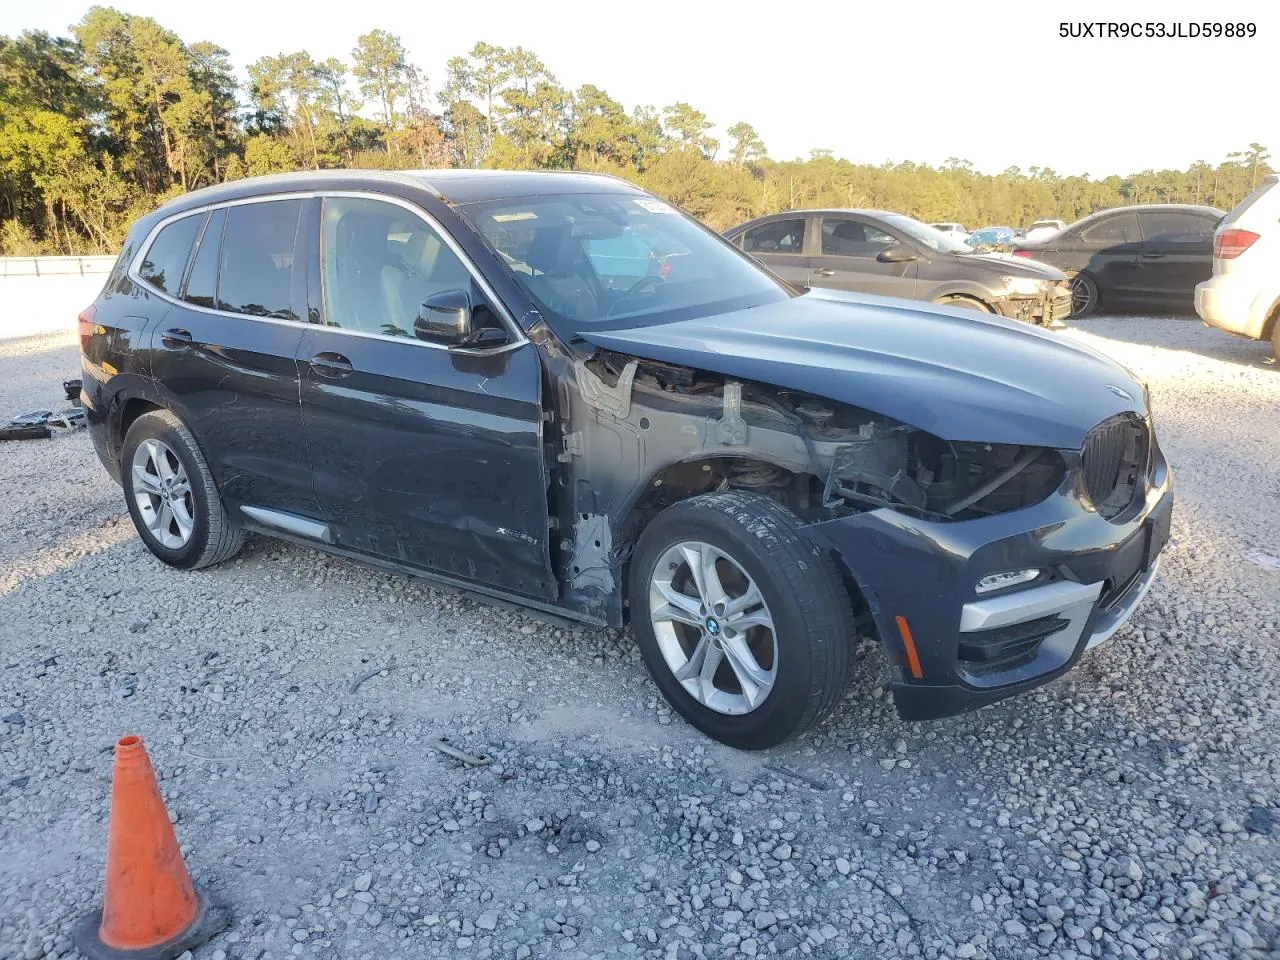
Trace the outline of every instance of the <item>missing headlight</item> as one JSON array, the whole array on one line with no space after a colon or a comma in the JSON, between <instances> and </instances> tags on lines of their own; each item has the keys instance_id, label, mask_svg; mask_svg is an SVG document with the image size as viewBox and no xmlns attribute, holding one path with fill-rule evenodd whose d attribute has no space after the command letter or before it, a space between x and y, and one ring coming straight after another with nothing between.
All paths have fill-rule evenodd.
<instances>
[{"instance_id":1,"label":"missing headlight","mask_svg":"<svg viewBox=\"0 0 1280 960\"><path fill-rule=\"evenodd\" d=\"M1030 446L949 442L904 425L866 424L857 439L841 444L833 458L824 493L824 501L829 507L842 499L851 505L867 508L887 507L934 520L963 520L1002 513L1032 505L1044 499L1061 484L1067 467L1055 450Z\"/></svg>"}]
</instances>

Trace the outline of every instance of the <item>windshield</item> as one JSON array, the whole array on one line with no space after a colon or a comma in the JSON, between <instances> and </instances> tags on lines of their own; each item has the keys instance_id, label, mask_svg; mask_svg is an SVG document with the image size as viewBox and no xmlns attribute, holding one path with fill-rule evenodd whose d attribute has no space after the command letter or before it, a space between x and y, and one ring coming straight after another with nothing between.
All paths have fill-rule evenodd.
<instances>
[{"instance_id":1,"label":"windshield","mask_svg":"<svg viewBox=\"0 0 1280 960\"><path fill-rule=\"evenodd\" d=\"M974 252L968 244L929 225L906 216L897 214L888 214L880 218L887 225L908 236L936 252L951 253L965 253Z\"/></svg>"},{"instance_id":2,"label":"windshield","mask_svg":"<svg viewBox=\"0 0 1280 960\"><path fill-rule=\"evenodd\" d=\"M797 294L670 205L647 196L614 193L533 197L469 204L463 210L553 324L569 335L583 328L623 327L677 321L776 302Z\"/></svg>"}]
</instances>

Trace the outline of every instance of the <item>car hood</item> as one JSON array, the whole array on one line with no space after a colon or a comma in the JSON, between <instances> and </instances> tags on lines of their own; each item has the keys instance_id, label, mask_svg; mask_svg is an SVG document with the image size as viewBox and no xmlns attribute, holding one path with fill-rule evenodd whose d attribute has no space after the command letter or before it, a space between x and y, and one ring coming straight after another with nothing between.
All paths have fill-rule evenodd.
<instances>
[{"instance_id":1,"label":"car hood","mask_svg":"<svg viewBox=\"0 0 1280 960\"><path fill-rule=\"evenodd\" d=\"M1022 323L959 308L928 306L901 300L824 290L814 290L782 302L673 323L604 330L581 329L578 336L597 347L800 391L874 411L950 440L1035 445L1079 450L1088 431L1099 422L1124 410L1147 415L1144 387L1120 365L1087 347Z\"/></svg>"},{"instance_id":2,"label":"car hood","mask_svg":"<svg viewBox=\"0 0 1280 960\"><path fill-rule=\"evenodd\" d=\"M1066 280L1065 274L1056 268L1040 262L1012 256L1012 254L976 254L952 254L961 263L981 269L989 270L993 273L1006 276L1025 277L1054 281Z\"/></svg>"}]
</instances>

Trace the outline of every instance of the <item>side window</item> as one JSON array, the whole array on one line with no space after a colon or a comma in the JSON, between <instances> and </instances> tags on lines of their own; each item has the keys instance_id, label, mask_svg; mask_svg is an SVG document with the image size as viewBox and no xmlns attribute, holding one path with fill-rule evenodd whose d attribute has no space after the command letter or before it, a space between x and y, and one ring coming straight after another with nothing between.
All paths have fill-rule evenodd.
<instances>
[{"instance_id":1,"label":"side window","mask_svg":"<svg viewBox=\"0 0 1280 960\"><path fill-rule=\"evenodd\" d=\"M302 202L298 200L277 200L251 203L228 208L221 252L216 298L216 306L222 310L251 315L295 320L300 319L292 308L292 280L295 239Z\"/></svg>"},{"instance_id":2,"label":"side window","mask_svg":"<svg viewBox=\"0 0 1280 960\"><path fill-rule=\"evenodd\" d=\"M323 201L321 263L327 325L369 333L412 338L419 309L428 297L447 290L464 289L477 301L470 274L461 260L424 219L396 204L365 198L329 197Z\"/></svg>"},{"instance_id":3,"label":"side window","mask_svg":"<svg viewBox=\"0 0 1280 960\"><path fill-rule=\"evenodd\" d=\"M860 221L825 218L822 227L822 255L872 257L889 247L897 245L897 240L889 234L878 228Z\"/></svg>"},{"instance_id":4,"label":"side window","mask_svg":"<svg viewBox=\"0 0 1280 960\"><path fill-rule=\"evenodd\" d=\"M173 296L177 296L190 255L204 217L202 213L192 215L170 223L159 232L148 249L138 271L140 277L152 286Z\"/></svg>"},{"instance_id":5,"label":"side window","mask_svg":"<svg viewBox=\"0 0 1280 960\"><path fill-rule=\"evenodd\" d=\"M216 283L222 243L223 231L228 212L224 208L213 211L205 225L189 275L183 297L186 301L199 306L210 308L215 306Z\"/></svg>"},{"instance_id":6,"label":"side window","mask_svg":"<svg viewBox=\"0 0 1280 960\"><path fill-rule=\"evenodd\" d=\"M1154 212L1139 214L1145 240L1152 241L1178 243L1204 243L1210 241L1215 227L1214 221L1196 215L1174 212Z\"/></svg>"},{"instance_id":7,"label":"side window","mask_svg":"<svg viewBox=\"0 0 1280 960\"><path fill-rule=\"evenodd\" d=\"M1087 228L1081 233L1081 238L1084 242L1092 244L1117 244L1138 242L1141 238L1139 233L1137 217L1132 214L1124 214L1106 218Z\"/></svg>"},{"instance_id":8,"label":"side window","mask_svg":"<svg viewBox=\"0 0 1280 960\"><path fill-rule=\"evenodd\" d=\"M742 248L749 253L802 253L805 225L804 217L770 222L756 226L746 231L742 239Z\"/></svg>"}]
</instances>

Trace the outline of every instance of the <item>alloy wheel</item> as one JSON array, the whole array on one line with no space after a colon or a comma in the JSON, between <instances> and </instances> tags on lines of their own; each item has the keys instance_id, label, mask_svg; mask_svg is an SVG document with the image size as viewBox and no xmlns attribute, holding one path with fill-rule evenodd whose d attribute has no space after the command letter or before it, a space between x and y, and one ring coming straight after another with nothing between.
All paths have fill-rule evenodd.
<instances>
[{"instance_id":1,"label":"alloy wheel","mask_svg":"<svg viewBox=\"0 0 1280 960\"><path fill-rule=\"evenodd\" d=\"M173 450L159 440L147 439L137 446L132 459L132 493L139 513L147 530L163 547L173 550L181 549L191 538L195 525L195 509L191 486L185 468Z\"/></svg>"},{"instance_id":2,"label":"alloy wheel","mask_svg":"<svg viewBox=\"0 0 1280 960\"><path fill-rule=\"evenodd\" d=\"M1077 275L1071 279L1070 287L1072 306L1072 315L1083 316L1090 312L1094 308L1095 291L1091 284L1081 276Z\"/></svg>"},{"instance_id":3,"label":"alloy wheel","mask_svg":"<svg viewBox=\"0 0 1280 960\"><path fill-rule=\"evenodd\" d=\"M759 707L768 698L777 677L778 646L774 621L758 588L742 566L724 551L703 542L689 541L675 544L658 559L650 584L650 614L655 636L666 665L688 693L707 708L726 715L742 715Z\"/></svg>"}]
</instances>

